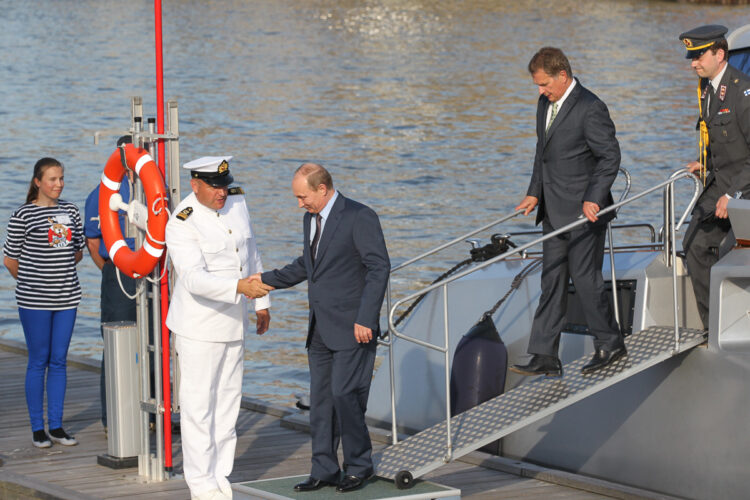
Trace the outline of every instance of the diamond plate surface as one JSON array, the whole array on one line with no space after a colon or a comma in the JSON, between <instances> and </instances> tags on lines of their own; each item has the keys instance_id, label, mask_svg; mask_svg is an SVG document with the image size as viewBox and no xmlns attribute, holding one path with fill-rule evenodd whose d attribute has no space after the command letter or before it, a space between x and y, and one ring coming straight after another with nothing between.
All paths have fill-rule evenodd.
<instances>
[{"instance_id":1,"label":"diamond plate surface","mask_svg":"<svg viewBox=\"0 0 750 500\"><path fill-rule=\"evenodd\" d=\"M681 341L678 351L674 353L674 327L654 326L629 336L625 340L627 355L610 365L586 376L580 373L582 366L591 359L589 354L564 366L562 378L538 377L451 419L451 430L453 446L453 460L566 407L586 397L704 342L705 338L702 331L680 328ZM373 455L377 476L393 480L399 471L407 470L417 478L445 464L444 458L446 451L446 423L444 421Z\"/></svg>"}]
</instances>

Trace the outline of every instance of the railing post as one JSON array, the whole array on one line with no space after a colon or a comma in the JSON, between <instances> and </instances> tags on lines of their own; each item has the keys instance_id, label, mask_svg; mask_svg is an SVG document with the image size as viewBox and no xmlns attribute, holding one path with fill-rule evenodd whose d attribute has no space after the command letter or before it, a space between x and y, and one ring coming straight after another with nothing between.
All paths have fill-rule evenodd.
<instances>
[{"instance_id":1,"label":"railing post","mask_svg":"<svg viewBox=\"0 0 750 500\"><path fill-rule=\"evenodd\" d=\"M445 366L446 420L446 452L444 460L447 464L452 458L452 444L451 421L450 377L450 356L449 333L448 310L448 289L447 283L443 285L444 330L444 340L445 344L444 357Z\"/></svg>"},{"instance_id":2,"label":"railing post","mask_svg":"<svg viewBox=\"0 0 750 500\"><path fill-rule=\"evenodd\" d=\"M607 224L607 229L609 245L609 252L611 276L612 289L614 316L620 332L622 332L622 326L620 322L619 311L619 302L617 292L617 288L614 252L613 233L610 220Z\"/></svg>"},{"instance_id":3,"label":"railing post","mask_svg":"<svg viewBox=\"0 0 750 500\"><path fill-rule=\"evenodd\" d=\"M392 444L398 444L396 413L395 386L395 372L394 349L394 344L395 336L392 335L390 327L388 328L389 336L387 345L389 352L389 362L391 401L392 439ZM386 292L386 300L387 310L390 311L391 305L391 285L390 274L389 276Z\"/></svg>"},{"instance_id":4,"label":"railing post","mask_svg":"<svg viewBox=\"0 0 750 500\"><path fill-rule=\"evenodd\" d=\"M674 181L669 187L668 195L669 213L669 236L671 252L673 288L674 324L675 344L674 349L675 353L678 351L680 338L679 329L678 299L677 292L676 240L675 213Z\"/></svg>"}]
</instances>

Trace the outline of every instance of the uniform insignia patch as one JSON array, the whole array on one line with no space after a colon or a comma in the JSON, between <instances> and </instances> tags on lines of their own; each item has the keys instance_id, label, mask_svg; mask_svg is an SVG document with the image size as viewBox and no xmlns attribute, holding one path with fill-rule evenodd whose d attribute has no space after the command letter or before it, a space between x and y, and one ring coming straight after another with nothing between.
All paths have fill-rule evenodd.
<instances>
[{"instance_id":1,"label":"uniform insignia patch","mask_svg":"<svg viewBox=\"0 0 750 500\"><path fill-rule=\"evenodd\" d=\"M720 90L719 99L720 101L724 101L726 94L727 89L726 85L721 84L723 85L720 86Z\"/></svg>"},{"instance_id":2,"label":"uniform insignia patch","mask_svg":"<svg viewBox=\"0 0 750 500\"><path fill-rule=\"evenodd\" d=\"M744 93L744 96L750 96L750 89L746 89L743 93Z\"/></svg>"},{"instance_id":3,"label":"uniform insignia patch","mask_svg":"<svg viewBox=\"0 0 750 500\"><path fill-rule=\"evenodd\" d=\"M176 215L177 219L184 221L193 213L193 208L191 207L187 207L180 212Z\"/></svg>"},{"instance_id":4,"label":"uniform insignia patch","mask_svg":"<svg viewBox=\"0 0 750 500\"><path fill-rule=\"evenodd\" d=\"M707 95L708 89L708 85L706 85L703 90L701 97L701 99L705 99Z\"/></svg>"},{"instance_id":5,"label":"uniform insignia patch","mask_svg":"<svg viewBox=\"0 0 750 500\"><path fill-rule=\"evenodd\" d=\"M242 188L240 187L233 187L228 189L228 194L231 195L244 195L244 192Z\"/></svg>"},{"instance_id":6,"label":"uniform insignia patch","mask_svg":"<svg viewBox=\"0 0 750 500\"><path fill-rule=\"evenodd\" d=\"M728 108L723 108L719 110L717 114L719 115L726 114L730 113L730 109Z\"/></svg>"}]
</instances>

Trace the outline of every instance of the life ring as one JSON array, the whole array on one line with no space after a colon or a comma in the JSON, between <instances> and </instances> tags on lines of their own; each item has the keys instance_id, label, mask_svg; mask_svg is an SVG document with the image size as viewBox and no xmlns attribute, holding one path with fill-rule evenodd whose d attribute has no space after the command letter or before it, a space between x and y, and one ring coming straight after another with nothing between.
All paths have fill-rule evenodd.
<instances>
[{"instance_id":1,"label":"life ring","mask_svg":"<svg viewBox=\"0 0 750 500\"><path fill-rule=\"evenodd\" d=\"M102 236L109 255L116 267L132 278L139 278L148 274L153 270L164 252L165 244L165 229L169 217L167 193L163 178L156 164L146 149L137 148L131 144L125 144L114 151L107 161L101 179L99 195L99 213ZM148 213L146 234L142 247L135 252L129 249L124 239L119 222L118 210L110 210L110 198L113 194L118 193L127 167L140 178L146 196Z\"/></svg>"}]
</instances>

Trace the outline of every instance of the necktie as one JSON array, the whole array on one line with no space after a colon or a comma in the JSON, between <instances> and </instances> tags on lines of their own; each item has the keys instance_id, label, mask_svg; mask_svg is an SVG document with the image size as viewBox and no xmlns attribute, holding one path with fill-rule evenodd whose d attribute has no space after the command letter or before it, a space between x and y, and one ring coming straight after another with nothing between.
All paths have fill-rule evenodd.
<instances>
[{"instance_id":1,"label":"necktie","mask_svg":"<svg viewBox=\"0 0 750 500\"><path fill-rule=\"evenodd\" d=\"M546 131L548 131L556 116L558 107L558 103L554 102L553 104L552 102L552 109L549 121L545 130Z\"/></svg>"},{"instance_id":2,"label":"necktie","mask_svg":"<svg viewBox=\"0 0 750 500\"><path fill-rule=\"evenodd\" d=\"M316 225L316 231L311 244L311 257L313 262L315 261L318 245L320 239L321 233L321 227L322 217L319 213L315 215Z\"/></svg>"}]
</instances>

